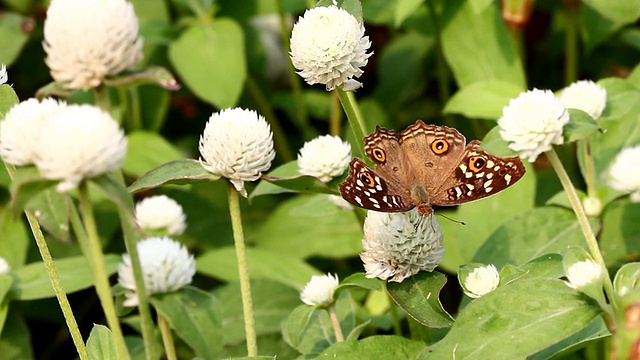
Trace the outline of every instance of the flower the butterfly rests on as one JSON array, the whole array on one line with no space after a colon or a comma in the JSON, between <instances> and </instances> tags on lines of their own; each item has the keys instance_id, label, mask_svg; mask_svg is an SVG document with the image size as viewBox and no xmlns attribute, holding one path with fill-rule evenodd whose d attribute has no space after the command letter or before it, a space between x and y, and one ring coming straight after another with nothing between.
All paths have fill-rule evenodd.
<instances>
[{"instance_id":1,"label":"flower the butterfly rests on","mask_svg":"<svg viewBox=\"0 0 640 360\"><path fill-rule=\"evenodd\" d=\"M516 183L525 174L525 167L518 157L501 158L479 149L480 141L471 141L467 146L465 137L455 129L444 126L428 125L419 120L400 133L377 126L375 133L364 138L365 152L375 165L373 170L357 157L351 160L348 178L339 185L343 198L353 204L366 209L381 212L403 212L417 207L419 213L424 216L429 215L432 211L432 205L449 206L462 204L494 194Z\"/></svg>"}]
</instances>

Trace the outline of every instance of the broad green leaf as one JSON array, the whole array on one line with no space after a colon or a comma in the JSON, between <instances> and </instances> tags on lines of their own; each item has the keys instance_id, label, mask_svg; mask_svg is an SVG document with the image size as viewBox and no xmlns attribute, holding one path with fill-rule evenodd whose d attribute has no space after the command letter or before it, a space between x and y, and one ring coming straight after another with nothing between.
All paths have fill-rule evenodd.
<instances>
[{"instance_id":1,"label":"broad green leaf","mask_svg":"<svg viewBox=\"0 0 640 360\"><path fill-rule=\"evenodd\" d=\"M157 187L168 183L177 184L187 184L193 181L210 180L208 181L216 180L219 178L203 168L199 161L191 159L180 159L163 164L147 172L140 177L129 186L129 191L133 193Z\"/></svg>"},{"instance_id":2,"label":"broad green leaf","mask_svg":"<svg viewBox=\"0 0 640 360\"><path fill-rule=\"evenodd\" d=\"M640 16L640 0L584 0L585 4L589 6L607 18L615 22L630 23L636 21Z\"/></svg>"},{"instance_id":3,"label":"broad green leaf","mask_svg":"<svg viewBox=\"0 0 640 360\"><path fill-rule=\"evenodd\" d=\"M497 6L486 6L483 11L476 13L473 5L468 1L458 0L443 1L444 9L442 16L442 46L445 57L459 86L463 88L477 82L482 81L496 80L511 83L521 89L526 87L523 67L516 48L506 25L502 19Z\"/></svg>"},{"instance_id":4,"label":"broad green leaf","mask_svg":"<svg viewBox=\"0 0 640 360\"><path fill-rule=\"evenodd\" d=\"M531 356L527 357L527 360L543 360L552 358L562 358L562 354L570 354L592 342L595 342L611 335L607 329L607 327L601 316L594 319L594 320L579 331L575 333L563 340Z\"/></svg>"},{"instance_id":5,"label":"broad green leaf","mask_svg":"<svg viewBox=\"0 0 640 360\"><path fill-rule=\"evenodd\" d=\"M394 24L395 22L395 27L399 27L403 23L405 19L411 15L423 4L425 0L397 0L394 15L395 19Z\"/></svg>"},{"instance_id":6,"label":"broad green leaf","mask_svg":"<svg viewBox=\"0 0 640 360\"><path fill-rule=\"evenodd\" d=\"M611 205L604 214L602 219L603 225L602 232L599 237L601 251L606 263L608 267L616 267L621 265L636 257L640 252L640 228L638 225L638 215L640 212L640 203L624 203L620 204Z\"/></svg>"},{"instance_id":7,"label":"broad green leaf","mask_svg":"<svg viewBox=\"0 0 640 360\"><path fill-rule=\"evenodd\" d=\"M69 221L69 211L67 202L69 198L67 194L63 194L51 187L39 193L35 196L26 204L26 208L34 214L38 220L39 224L57 239L68 243L71 239Z\"/></svg>"},{"instance_id":8,"label":"broad green leaf","mask_svg":"<svg viewBox=\"0 0 640 360\"><path fill-rule=\"evenodd\" d=\"M42 177L37 169L33 166L21 167L17 172L10 186L10 190L12 197L12 206L15 214L23 210L28 202L43 191L56 185L58 181L46 179Z\"/></svg>"},{"instance_id":9,"label":"broad green leaf","mask_svg":"<svg viewBox=\"0 0 640 360\"><path fill-rule=\"evenodd\" d=\"M508 104L510 99L517 97L525 89L519 85L512 82L508 82L499 80L487 80L485 81L479 81L462 88L451 97L443 110L444 113L457 114L461 114L469 118L491 119L494 120L501 117L503 108Z\"/></svg>"},{"instance_id":10,"label":"broad green leaf","mask_svg":"<svg viewBox=\"0 0 640 360\"><path fill-rule=\"evenodd\" d=\"M0 332L1 334L5 323L11 301L7 297L7 295L11 289L13 285L14 281L13 277L9 274L10 275L1 275L0 278Z\"/></svg>"},{"instance_id":11,"label":"broad green leaf","mask_svg":"<svg viewBox=\"0 0 640 360\"><path fill-rule=\"evenodd\" d=\"M586 113L584 111L576 109L568 109L570 116L570 121L563 127L563 137L566 143L568 143L583 139L599 130L601 130L597 122Z\"/></svg>"},{"instance_id":12,"label":"broad green leaf","mask_svg":"<svg viewBox=\"0 0 640 360\"><path fill-rule=\"evenodd\" d=\"M27 360L34 359L32 351L31 338L28 326L25 320L22 316L19 311L11 311L8 314L4 327L0 336L0 353L4 359L14 359Z\"/></svg>"},{"instance_id":13,"label":"broad green leaf","mask_svg":"<svg viewBox=\"0 0 640 360\"><path fill-rule=\"evenodd\" d=\"M617 293L622 294L630 291L636 288L640 285L640 262L634 262L625 264L619 269L615 275L614 282L614 287Z\"/></svg>"},{"instance_id":14,"label":"broad green leaf","mask_svg":"<svg viewBox=\"0 0 640 360\"><path fill-rule=\"evenodd\" d=\"M183 81L198 97L221 109L232 107L236 105L243 89L246 76L246 65L243 34L242 29L235 21L228 18L222 18L204 23L195 23L184 31L179 38L169 46L169 58Z\"/></svg>"},{"instance_id":15,"label":"broad green leaf","mask_svg":"<svg viewBox=\"0 0 640 360\"><path fill-rule=\"evenodd\" d=\"M86 345L88 354L91 359L111 360L117 360L117 355L115 345L111 331L106 326L98 324L94 324Z\"/></svg>"},{"instance_id":16,"label":"broad green leaf","mask_svg":"<svg viewBox=\"0 0 640 360\"><path fill-rule=\"evenodd\" d=\"M392 335L388 336L377 335L368 337L358 341L348 341L337 343L321 352L319 358L356 359L380 359L382 355L387 356L391 359L414 359L421 351L425 346L424 342L412 340L399 336Z\"/></svg>"},{"instance_id":17,"label":"broad green leaf","mask_svg":"<svg viewBox=\"0 0 640 360\"><path fill-rule=\"evenodd\" d=\"M588 6L580 6L579 12L580 26L579 32L587 54L592 52L595 48L616 34L626 24L623 22L615 21L607 18L597 11Z\"/></svg>"},{"instance_id":18,"label":"broad green leaf","mask_svg":"<svg viewBox=\"0 0 640 360\"><path fill-rule=\"evenodd\" d=\"M450 331L442 340L423 352L418 359L431 359L448 358L455 353L457 359L508 359L523 358L547 348L580 331L600 314L600 309L594 306L585 296L570 288L562 280L548 279L530 279L503 286L488 294L473 301L461 311Z\"/></svg>"},{"instance_id":19,"label":"broad green leaf","mask_svg":"<svg viewBox=\"0 0 640 360\"><path fill-rule=\"evenodd\" d=\"M14 12L3 11L0 17L0 49L3 49L0 53L0 64L11 65L17 58L29 39L32 31L35 27L35 23L34 19L26 17ZM9 72L9 83L12 83L12 74Z\"/></svg>"},{"instance_id":20,"label":"broad green leaf","mask_svg":"<svg viewBox=\"0 0 640 360\"><path fill-rule=\"evenodd\" d=\"M6 113L15 105L19 103L19 100L13 88L6 84L0 84L0 119L4 119Z\"/></svg>"},{"instance_id":21,"label":"broad green leaf","mask_svg":"<svg viewBox=\"0 0 640 360\"><path fill-rule=\"evenodd\" d=\"M317 309L313 307L305 304L302 304L293 310L286 319L283 319L281 327L284 340L291 346L297 349L300 345L302 336L310 321L312 316Z\"/></svg>"},{"instance_id":22,"label":"broad green leaf","mask_svg":"<svg viewBox=\"0 0 640 360\"><path fill-rule=\"evenodd\" d=\"M447 281L445 276L438 272L421 272L399 283L391 282L387 282L387 290L391 298L410 316L418 322L431 328L450 327L454 320L443 308L439 298L441 289Z\"/></svg>"},{"instance_id":23,"label":"broad green leaf","mask_svg":"<svg viewBox=\"0 0 640 360\"><path fill-rule=\"evenodd\" d=\"M2 236L0 243L0 256L6 259L11 269L16 269L22 266L26 262L29 247L32 241L32 235L28 231L21 217L14 217L12 213L8 207L3 207L0 211L0 233Z\"/></svg>"},{"instance_id":24,"label":"broad green leaf","mask_svg":"<svg viewBox=\"0 0 640 360\"><path fill-rule=\"evenodd\" d=\"M540 207L514 217L495 230L487 240L478 250L473 259L474 262L491 263L500 268L508 264L519 266L546 254L564 252L568 246L585 246L586 244L575 214L571 211L556 207Z\"/></svg>"},{"instance_id":25,"label":"broad green leaf","mask_svg":"<svg viewBox=\"0 0 640 360\"><path fill-rule=\"evenodd\" d=\"M364 273L355 273L340 281L340 284L334 293L336 294L353 287L366 289L380 291L384 290L383 282L376 278L367 278Z\"/></svg>"},{"instance_id":26,"label":"broad green leaf","mask_svg":"<svg viewBox=\"0 0 640 360\"><path fill-rule=\"evenodd\" d=\"M187 343L195 351L197 355L205 359L214 359L219 357L223 344L222 318L219 301L211 294L190 286L188 286L176 292L151 297L150 300L154 307L169 323L171 327L181 339Z\"/></svg>"},{"instance_id":27,"label":"broad green leaf","mask_svg":"<svg viewBox=\"0 0 640 360\"><path fill-rule=\"evenodd\" d=\"M507 264L500 272L501 279L500 281L501 285L505 285L517 281L536 278L545 278L558 279L566 275L563 266L562 255L553 253L551 254L547 254L532 260L520 266L518 266Z\"/></svg>"},{"instance_id":28,"label":"broad green leaf","mask_svg":"<svg viewBox=\"0 0 640 360\"><path fill-rule=\"evenodd\" d=\"M278 252L269 251L260 249L247 248L247 260L251 279L270 279L290 286L301 290L313 275L319 275L318 271L303 261L298 258ZM235 251L234 247L225 247L206 252L197 258L197 266L198 272L227 281L238 281L238 270Z\"/></svg>"},{"instance_id":29,"label":"broad green leaf","mask_svg":"<svg viewBox=\"0 0 640 360\"><path fill-rule=\"evenodd\" d=\"M141 131L135 131L127 135L128 145L128 151L123 166L123 170L127 173L136 176L140 176L151 169L153 169L171 161L183 158L181 152L159 134L153 132Z\"/></svg>"},{"instance_id":30,"label":"broad green leaf","mask_svg":"<svg viewBox=\"0 0 640 360\"><path fill-rule=\"evenodd\" d=\"M267 174L262 176L260 181L256 187L251 193L249 198L253 198L257 196L283 193L290 192L305 192L331 194L338 194L337 190L332 188L314 176L301 175L298 171L297 161L292 161L278 167Z\"/></svg>"},{"instance_id":31,"label":"broad green leaf","mask_svg":"<svg viewBox=\"0 0 640 360\"><path fill-rule=\"evenodd\" d=\"M360 0L321 0L316 3L315 7L326 7L330 6L335 5L345 10L355 17L359 22L362 22L362 8Z\"/></svg>"},{"instance_id":32,"label":"broad green leaf","mask_svg":"<svg viewBox=\"0 0 640 360\"><path fill-rule=\"evenodd\" d=\"M362 251L362 227L354 211L346 210L330 201L327 195L318 194L307 196L299 196L285 201L280 204L262 226L258 234L256 241L257 248L301 258L316 256L335 258L343 258L356 255Z\"/></svg>"},{"instance_id":33,"label":"broad green leaf","mask_svg":"<svg viewBox=\"0 0 640 360\"><path fill-rule=\"evenodd\" d=\"M42 262L35 262L14 270L13 273L16 277L16 282L12 290L12 297L21 300L32 300L48 298L55 296L53 288L47 272ZM66 293L72 293L89 287L93 285L93 280L91 272L85 258L83 257L68 257L70 258L59 259L54 261L63 288ZM117 266L121 259L120 255L108 254L105 257L105 264L107 275L113 275L117 270Z\"/></svg>"}]
</instances>

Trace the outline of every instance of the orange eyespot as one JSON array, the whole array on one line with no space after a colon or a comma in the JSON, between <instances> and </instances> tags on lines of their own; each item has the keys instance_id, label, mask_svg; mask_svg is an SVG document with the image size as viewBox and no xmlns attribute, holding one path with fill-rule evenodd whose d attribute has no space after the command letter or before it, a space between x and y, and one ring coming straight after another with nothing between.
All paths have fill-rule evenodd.
<instances>
[{"instance_id":1,"label":"orange eyespot","mask_svg":"<svg viewBox=\"0 0 640 360\"><path fill-rule=\"evenodd\" d=\"M474 156L469 159L469 169L473 171L473 172L477 172L483 169L486 164L486 161L484 157L480 156Z\"/></svg>"},{"instance_id":2,"label":"orange eyespot","mask_svg":"<svg viewBox=\"0 0 640 360\"><path fill-rule=\"evenodd\" d=\"M369 187L373 187L375 184L375 182L372 176L368 173L361 173L359 176L360 181L362 181L365 185Z\"/></svg>"},{"instance_id":3,"label":"orange eyespot","mask_svg":"<svg viewBox=\"0 0 640 360\"><path fill-rule=\"evenodd\" d=\"M449 145L447 141L442 139L439 139L434 141L431 145L432 151L437 154L442 154L448 151Z\"/></svg>"},{"instance_id":4,"label":"orange eyespot","mask_svg":"<svg viewBox=\"0 0 640 360\"><path fill-rule=\"evenodd\" d=\"M372 154L375 160L379 162L385 162L386 160L386 155L385 151L379 148L375 148L372 150Z\"/></svg>"}]
</instances>

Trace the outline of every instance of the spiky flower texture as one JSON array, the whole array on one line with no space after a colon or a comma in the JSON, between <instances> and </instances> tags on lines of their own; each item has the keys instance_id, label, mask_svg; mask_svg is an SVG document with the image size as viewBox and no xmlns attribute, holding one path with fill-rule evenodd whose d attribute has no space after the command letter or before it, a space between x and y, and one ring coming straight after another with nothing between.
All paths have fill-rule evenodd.
<instances>
[{"instance_id":1,"label":"spiky flower texture","mask_svg":"<svg viewBox=\"0 0 640 360\"><path fill-rule=\"evenodd\" d=\"M297 162L300 174L314 176L318 178L323 182L327 182L344 173L351 159L351 147L348 143L341 140L339 136L324 135L307 142L303 146L299 152Z\"/></svg>"}]
</instances>

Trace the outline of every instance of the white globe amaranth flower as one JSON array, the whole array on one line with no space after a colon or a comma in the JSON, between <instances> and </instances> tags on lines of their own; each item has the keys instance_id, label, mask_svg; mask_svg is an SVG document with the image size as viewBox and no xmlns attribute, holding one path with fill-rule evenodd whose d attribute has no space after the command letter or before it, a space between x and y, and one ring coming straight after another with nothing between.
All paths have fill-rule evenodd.
<instances>
[{"instance_id":1,"label":"white globe amaranth flower","mask_svg":"<svg viewBox=\"0 0 640 360\"><path fill-rule=\"evenodd\" d=\"M463 288L466 295L472 298L478 298L493 291L498 287L500 280L500 276L498 270L494 265L490 264L482 267L475 268L464 280L464 284Z\"/></svg>"},{"instance_id":2,"label":"white globe amaranth flower","mask_svg":"<svg viewBox=\"0 0 640 360\"><path fill-rule=\"evenodd\" d=\"M307 283L301 292L300 299L306 304L312 306L326 307L330 305L334 302L333 297L335 291L339 284L339 280L337 275L327 274L322 276L316 275L312 276L311 280Z\"/></svg>"},{"instance_id":3,"label":"white globe amaranth flower","mask_svg":"<svg viewBox=\"0 0 640 360\"><path fill-rule=\"evenodd\" d=\"M521 158L525 158L532 162L542 153L551 149L553 144L562 144L564 140L562 134L564 125L570 120L569 113L557 97L549 90L534 89L520 94L517 98L511 99L508 105L504 107L502 117L497 121L500 128L500 134L503 139L509 142L509 148L519 153Z\"/></svg>"},{"instance_id":4,"label":"white globe amaranth flower","mask_svg":"<svg viewBox=\"0 0 640 360\"><path fill-rule=\"evenodd\" d=\"M74 188L84 179L92 178L120 168L127 150L127 141L123 131L109 113L90 105L66 105L48 117L41 127L39 141L35 144L34 163L44 178L61 181L57 186L58 191L65 192Z\"/></svg>"},{"instance_id":5,"label":"white globe amaranth flower","mask_svg":"<svg viewBox=\"0 0 640 360\"><path fill-rule=\"evenodd\" d=\"M18 166L32 164L34 161L34 154L36 146L39 142L42 127L48 120L52 116L62 108L66 107L66 103L47 98L41 102L34 98L32 98L14 105L6 114L4 120L0 122L0 154L5 162Z\"/></svg>"},{"instance_id":6,"label":"white globe amaranth flower","mask_svg":"<svg viewBox=\"0 0 640 360\"><path fill-rule=\"evenodd\" d=\"M364 25L347 11L332 5L328 7L317 7L307 10L293 27L290 43L291 50L290 54L293 65L308 84L324 84L328 92L339 86L344 90L354 90L362 85L352 78L359 78L363 73L362 67L366 66L372 53L365 53L371 46L368 36L364 36L365 30Z\"/></svg>"},{"instance_id":7,"label":"white globe amaranth flower","mask_svg":"<svg viewBox=\"0 0 640 360\"><path fill-rule=\"evenodd\" d=\"M631 193L630 199L634 202L640 202L640 145L624 148L615 158L609 168L608 173L608 182L611 187L617 190Z\"/></svg>"},{"instance_id":8,"label":"white globe amaranth flower","mask_svg":"<svg viewBox=\"0 0 640 360\"><path fill-rule=\"evenodd\" d=\"M169 235L178 235L183 233L186 228L186 218L182 206L173 199L165 195L158 195L145 198L136 204L135 211L135 215L137 223L142 229L155 230L166 230Z\"/></svg>"},{"instance_id":9,"label":"white globe amaranth flower","mask_svg":"<svg viewBox=\"0 0 640 360\"><path fill-rule=\"evenodd\" d=\"M567 285L575 289L580 289L601 279L602 277L602 267L593 260L588 259L583 261L578 261L567 268L566 275L568 280Z\"/></svg>"},{"instance_id":10,"label":"white globe amaranth flower","mask_svg":"<svg viewBox=\"0 0 640 360\"><path fill-rule=\"evenodd\" d=\"M366 277L399 282L421 271L433 271L444 258L443 236L440 224L435 216L424 217L418 214L417 209L401 213L384 213L369 211L364 223L364 237L362 241L364 252L360 254L366 273Z\"/></svg>"},{"instance_id":11,"label":"white globe amaranth flower","mask_svg":"<svg viewBox=\"0 0 640 360\"><path fill-rule=\"evenodd\" d=\"M10 271L11 270L10 266L4 257L0 257L0 276L7 275Z\"/></svg>"},{"instance_id":12,"label":"white globe amaranth flower","mask_svg":"<svg viewBox=\"0 0 640 360\"><path fill-rule=\"evenodd\" d=\"M585 197L583 201L583 205L586 215L594 217L599 216L602 210L602 204L601 200L597 197L591 197L587 196L589 197Z\"/></svg>"},{"instance_id":13,"label":"white globe amaranth flower","mask_svg":"<svg viewBox=\"0 0 640 360\"><path fill-rule=\"evenodd\" d=\"M582 80L573 83L561 91L559 98L565 107L566 108L572 108L581 110L589 114L592 118L597 120L602 114L606 106L607 100L607 93L606 89L590 80Z\"/></svg>"},{"instance_id":14,"label":"white globe amaranth flower","mask_svg":"<svg viewBox=\"0 0 640 360\"><path fill-rule=\"evenodd\" d=\"M99 86L106 76L114 75L131 68L142 58L142 40L138 35L138 20L132 4L124 0L52 0L47 12L47 16L44 25L44 37L43 46L47 55L45 61L49 68L53 79L72 89L89 89Z\"/></svg>"},{"instance_id":15,"label":"white globe amaranth flower","mask_svg":"<svg viewBox=\"0 0 640 360\"><path fill-rule=\"evenodd\" d=\"M137 249L141 264L144 279L144 283L147 294L156 294L172 292L190 284L196 271L196 265L194 257L190 254L185 246L168 237L150 237L137 243ZM136 306L138 302L130 254L124 254L122 261L118 266L118 283L126 290L124 306Z\"/></svg>"},{"instance_id":16,"label":"white globe amaranth flower","mask_svg":"<svg viewBox=\"0 0 640 360\"><path fill-rule=\"evenodd\" d=\"M5 64L2 64L1 68L0 69L0 85L6 83L8 80L8 75Z\"/></svg>"},{"instance_id":17,"label":"white globe amaranth flower","mask_svg":"<svg viewBox=\"0 0 640 360\"><path fill-rule=\"evenodd\" d=\"M328 182L335 177L343 174L347 168L351 159L351 147L349 143L341 140L339 136L324 135L307 142L303 146L300 150L297 159L297 164L299 169L299 173L316 177L324 182Z\"/></svg>"},{"instance_id":18,"label":"white globe amaranth flower","mask_svg":"<svg viewBox=\"0 0 640 360\"><path fill-rule=\"evenodd\" d=\"M269 169L275 156L274 146L270 126L264 118L255 111L238 108L222 110L213 114L208 121L199 142L199 150L202 157L201 162L203 167L217 177L226 177L243 196L248 196L244 187L244 181L256 181L263 172Z\"/></svg>"}]
</instances>

